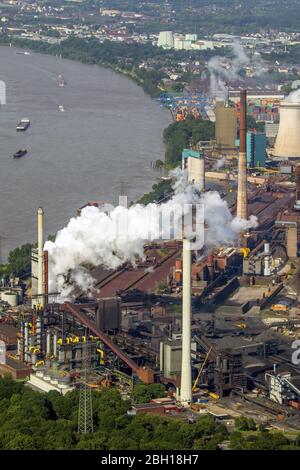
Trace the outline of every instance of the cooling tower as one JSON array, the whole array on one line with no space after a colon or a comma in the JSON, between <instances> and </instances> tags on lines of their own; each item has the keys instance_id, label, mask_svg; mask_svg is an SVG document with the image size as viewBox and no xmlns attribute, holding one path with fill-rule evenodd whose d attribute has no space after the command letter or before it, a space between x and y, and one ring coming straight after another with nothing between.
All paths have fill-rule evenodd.
<instances>
[{"instance_id":1,"label":"cooling tower","mask_svg":"<svg viewBox=\"0 0 300 470\"><path fill-rule=\"evenodd\" d=\"M280 123L275 145L274 152L273 152L275 156L287 159L287 158L300 157L300 131L299 133L300 125L300 102L296 102L282 101L280 105Z\"/></svg>"}]
</instances>

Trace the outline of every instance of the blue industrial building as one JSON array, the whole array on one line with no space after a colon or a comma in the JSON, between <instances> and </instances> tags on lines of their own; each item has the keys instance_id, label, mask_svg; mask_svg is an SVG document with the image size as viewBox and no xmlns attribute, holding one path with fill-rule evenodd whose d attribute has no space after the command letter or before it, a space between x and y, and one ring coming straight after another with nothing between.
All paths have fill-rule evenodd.
<instances>
[{"instance_id":1,"label":"blue industrial building","mask_svg":"<svg viewBox=\"0 0 300 470\"><path fill-rule=\"evenodd\" d=\"M247 167L251 168L258 167L265 167L267 141L265 133L258 133L249 131L247 134Z\"/></svg>"}]
</instances>

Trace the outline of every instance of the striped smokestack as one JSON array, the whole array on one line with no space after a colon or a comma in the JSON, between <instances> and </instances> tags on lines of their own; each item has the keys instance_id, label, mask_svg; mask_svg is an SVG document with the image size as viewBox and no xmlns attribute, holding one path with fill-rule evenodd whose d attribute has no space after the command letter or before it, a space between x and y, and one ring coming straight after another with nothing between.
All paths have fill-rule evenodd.
<instances>
[{"instance_id":1,"label":"striped smokestack","mask_svg":"<svg viewBox=\"0 0 300 470\"><path fill-rule=\"evenodd\" d=\"M238 183L237 206L237 217L243 219L247 219L247 168L246 145L247 121L247 90L242 90L240 94L240 146L238 166Z\"/></svg>"}]
</instances>

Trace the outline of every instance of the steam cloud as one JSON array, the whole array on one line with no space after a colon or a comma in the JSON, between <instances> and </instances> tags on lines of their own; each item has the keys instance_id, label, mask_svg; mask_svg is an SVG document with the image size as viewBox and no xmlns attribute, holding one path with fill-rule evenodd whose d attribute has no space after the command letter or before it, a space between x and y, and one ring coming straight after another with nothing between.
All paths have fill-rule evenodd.
<instances>
[{"instance_id":1,"label":"steam cloud","mask_svg":"<svg viewBox=\"0 0 300 470\"><path fill-rule=\"evenodd\" d=\"M223 67L222 62L224 62L224 58L220 57L214 57L209 60L208 65L208 69L210 73L210 91L212 96L219 97L225 100L226 96L226 82L236 79L240 70L242 66L249 63L249 58L245 53L243 47L238 43L234 43L232 47L234 55L234 58L230 62L230 67L227 69Z\"/></svg>"},{"instance_id":2,"label":"steam cloud","mask_svg":"<svg viewBox=\"0 0 300 470\"><path fill-rule=\"evenodd\" d=\"M226 158L224 157L220 157L222 158L218 159L213 167L214 170L218 170L224 167L226 163Z\"/></svg>"},{"instance_id":3,"label":"steam cloud","mask_svg":"<svg viewBox=\"0 0 300 470\"><path fill-rule=\"evenodd\" d=\"M233 217L225 201L221 199L219 193L213 191L200 194L194 186L189 185L184 188L185 173L181 173L177 181L177 188L174 195L169 201L159 205L153 203L146 206L135 204L128 208L119 205L107 214L96 207L87 207L83 209L80 216L71 219L66 227L57 233L55 242L47 241L44 248L49 254L49 292L61 292L60 301L71 299L74 294L74 287L88 293L94 290L94 280L85 268L91 265L95 266L102 265L106 268L114 269L129 261L134 265L137 259L144 257L144 245L147 241L171 238L166 227L170 227L170 214L174 214L172 226L180 233L182 218L182 213L186 213L190 204L201 204L204 210L205 230L205 249L233 244L237 240L239 233L256 225L256 218L252 217L248 220L242 220ZM178 208L182 208L181 214Z\"/></svg>"}]
</instances>

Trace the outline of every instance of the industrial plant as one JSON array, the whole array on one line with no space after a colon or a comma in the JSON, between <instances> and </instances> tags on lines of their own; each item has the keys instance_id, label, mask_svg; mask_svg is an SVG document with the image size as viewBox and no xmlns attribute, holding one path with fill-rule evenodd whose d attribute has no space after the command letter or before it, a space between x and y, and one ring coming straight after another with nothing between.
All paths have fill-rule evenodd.
<instances>
[{"instance_id":1,"label":"industrial plant","mask_svg":"<svg viewBox=\"0 0 300 470\"><path fill-rule=\"evenodd\" d=\"M206 179L223 181L223 202L237 227L235 239L211 244L208 238L201 250L193 249L193 240L183 228L181 238L170 235L168 240L150 240L144 243L142 256L113 265L93 263L93 257L84 266L85 275L94 281L88 291L78 282L74 284L71 269L64 273L64 283L71 285L70 298L62 298L58 282L54 290L50 278L54 261L45 244L44 219L47 215L40 207L37 213L37 247L32 250L31 282L27 286L14 279L1 287L1 311L0 338L7 350L0 366L0 373L27 381L28 386L43 392L55 390L62 394L79 387L83 380L86 391L116 386L126 398L135 383L163 383L167 395L151 403L134 407L133 412L170 413L210 413L221 419L242 415L253 416L258 420L287 429L300 429L300 362L295 345L300 338L299 275L300 172L299 103L281 100L279 130L273 147L266 148L266 136L247 128L247 91L241 89L237 106L217 103L215 111L216 133L215 142L202 142L182 152L182 171L187 174L188 185L194 187L199 199L209 193ZM207 235L224 229L215 218L211 223L210 232L205 225L204 230ZM171 41L167 35L160 40ZM92 211L100 210L92 205Z\"/></svg>"}]
</instances>

